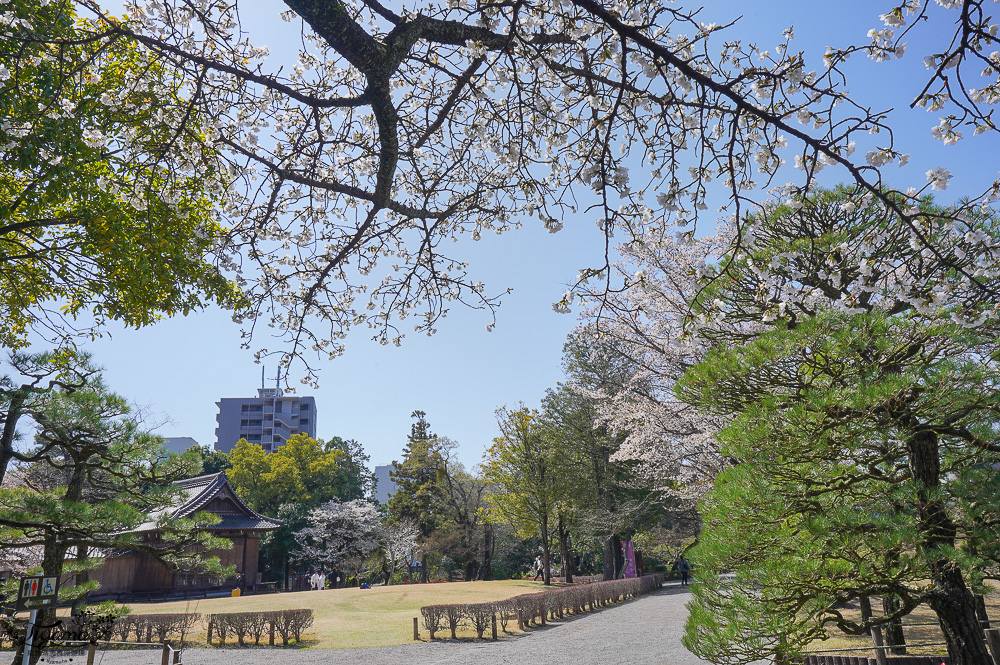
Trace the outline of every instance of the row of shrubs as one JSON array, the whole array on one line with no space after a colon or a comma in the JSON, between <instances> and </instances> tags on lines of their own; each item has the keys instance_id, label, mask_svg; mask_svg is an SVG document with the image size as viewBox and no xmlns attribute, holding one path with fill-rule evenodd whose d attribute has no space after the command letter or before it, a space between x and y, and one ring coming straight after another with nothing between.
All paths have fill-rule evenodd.
<instances>
[{"instance_id":1,"label":"row of shrubs","mask_svg":"<svg viewBox=\"0 0 1000 665\"><path fill-rule=\"evenodd\" d=\"M597 582L604 581L603 575L591 575L587 576L574 576L571 583L578 584L589 584Z\"/></svg>"},{"instance_id":2,"label":"row of shrubs","mask_svg":"<svg viewBox=\"0 0 1000 665\"><path fill-rule=\"evenodd\" d=\"M651 574L642 577L589 583L536 593L519 595L509 599L486 603L438 605L425 606L421 608L424 626L428 631L431 639L435 638L436 633L446 628L450 629L451 637L456 639L456 629L463 624L475 629L479 638L484 636L485 631L498 622L505 633L511 620L516 620L519 629L523 630L533 622L544 625L547 619L560 618L570 613L578 614L624 600L660 588L665 580L663 574Z\"/></svg>"},{"instance_id":3,"label":"row of shrubs","mask_svg":"<svg viewBox=\"0 0 1000 665\"><path fill-rule=\"evenodd\" d=\"M114 639L125 642L130 641L130 637L134 635L134 642L161 642L169 637L176 636L181 639L189 633L202 616L196 613L185 613L183 614L130 614L115 619L110 632Z\"/></svg>"},{"instance_id":4,"label":"row of shrubs","mask_svg":"<svg viewBox=\"0 0 1000 665\"><path fill-rule=\"evenodd\" d=\"M171 614L133 614L115 618L112 622L93 636L98 640L113 639L124 642L161 642L169 637L183 641L201 619L207 631L207 642L212 644L213 634L217 635L219 644L224 644L228 636L235 636L239 645L245 645L248 638L252 638L255 644L259 644L263 635L268 634L268 644L275 644L275 635L279 635L284 646L292 640L299 642L303 631L313 624L313 611L309 609L208 614L204 618L198 613ZM81 639L76 633L82 633L85 629L98 627L91 618L66 617L60 621L64 638Z\"/></svg>"},{"instance_id":5,"label":"row of shrubs","mask_svg":"<svg viewBox=\"0 0 1000 665\"><path fill-rule=\"evenodd\" d=\"M235 635L240 646L245 645L247 637L253 638L255 644L259 644L263 634L267 633L269 637L269 644L274 646L276 633L281 637L283 645L287 646L290 640L300 642L302 633L313 624L314 618L312 609L295 609L291 610L263 611L232 613L220 613L207 615L207 643L212 644L213 630L218 636L220 645L225 644L228 633Z\"/></svg>"}]
</instances>

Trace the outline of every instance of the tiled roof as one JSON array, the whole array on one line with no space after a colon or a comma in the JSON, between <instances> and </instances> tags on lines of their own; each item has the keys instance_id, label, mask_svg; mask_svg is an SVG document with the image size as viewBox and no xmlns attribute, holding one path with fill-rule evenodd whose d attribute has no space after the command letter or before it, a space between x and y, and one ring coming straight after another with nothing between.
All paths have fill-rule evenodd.
<instances>
[{"instance_id":1,"label":"tiled roof","mask_svg":"<svg viewBox=\"0 0 1000 665\"><path fill-rule=\"evenodd\" d=\"M282 526L282 522L257 513L242 500L229 484L225 471L178 481L172 483L181 490L173 505L149 515L149 520L138 528L137 531L151 531L157 529L157 523L161 518L174 519L189 517L202 510L213 498L223 493L233 501L242 514L222 514L220 523L207 527L212 530L228 530L232 529L251 530L273 530Z\"/></svg>"}]
</instances>

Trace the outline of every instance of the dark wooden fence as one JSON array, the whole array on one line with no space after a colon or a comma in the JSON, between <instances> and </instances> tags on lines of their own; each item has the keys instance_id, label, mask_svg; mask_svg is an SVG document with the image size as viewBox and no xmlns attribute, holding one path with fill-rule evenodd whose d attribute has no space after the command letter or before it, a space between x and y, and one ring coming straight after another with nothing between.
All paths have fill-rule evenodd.
<instances>
[{"instance_id":1,"label":"dark wooden fence","mask_svg":"<svg viewBox=\"0 0 1000 665\"><path fill-rule=\"evenodd\" d=\"M803 657L802 665L879 665L875 657L861 656L833 655L823 655L816 654ZM898 656L886 655L886 665L949 665L948 657L943 655L928 656L914 655Z\"/></svg>"}]
</instances>

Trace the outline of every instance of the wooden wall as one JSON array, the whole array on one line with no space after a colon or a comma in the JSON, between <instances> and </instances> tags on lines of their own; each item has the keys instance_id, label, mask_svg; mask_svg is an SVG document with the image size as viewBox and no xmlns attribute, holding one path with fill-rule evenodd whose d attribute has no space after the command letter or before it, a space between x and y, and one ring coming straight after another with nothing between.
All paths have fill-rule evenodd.
<instances>
[{"instance_id":1,"label":"wooden wall","mask_svg":"<svg viewBox=\"0 0 1000 665\"><path fill-rule=\"evenodd\" d=\"M175 577L173 572L146 552L138 552L128 556L107 558L101 566L90 573L90 578L96 580L101 584L98 592L119 593L134 591L161 591L175 588ZM243 573L245 586L255 585L258 568L259 546L259 537L255 535L230 534L217 534L230 539L233 544L232 548L212 550L205 553L206 557L218 556L223 565L233 565L238 573ZM213 586L210 576L199 575L196 584L191 588ZM244 567L244 541L246 545L245 570Z\"/></svg>"}]
</instances>

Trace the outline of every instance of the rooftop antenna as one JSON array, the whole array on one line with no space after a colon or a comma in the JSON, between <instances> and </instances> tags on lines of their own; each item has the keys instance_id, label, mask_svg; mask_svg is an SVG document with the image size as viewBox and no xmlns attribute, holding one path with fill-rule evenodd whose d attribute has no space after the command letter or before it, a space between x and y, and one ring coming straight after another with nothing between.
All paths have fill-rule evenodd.
<instances>
[{"instance_id":1,"label":"rooftop antenna","mask_svg":"<svg viewBox=\"0 0 1000 665\"><path fill-rule=\"evenodd\" d=\"M276 382L276 393L280 395L280 384L281 368L280 363L277 369Z\"/></svg>"},{"instance_id":2,"label":"rooftop antenna","mask_svg":"<svg viewBox=\"0 0 1000 665\"><path fill-rule=\"evenodd\" d=\"M261 378L262 382L261 387L262 391L265 387L265 368L262 363L262 374Z\"/></svg>"}]
</instances>

